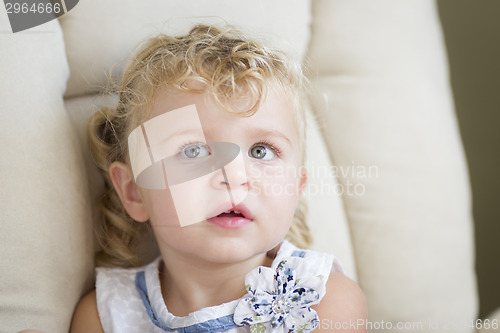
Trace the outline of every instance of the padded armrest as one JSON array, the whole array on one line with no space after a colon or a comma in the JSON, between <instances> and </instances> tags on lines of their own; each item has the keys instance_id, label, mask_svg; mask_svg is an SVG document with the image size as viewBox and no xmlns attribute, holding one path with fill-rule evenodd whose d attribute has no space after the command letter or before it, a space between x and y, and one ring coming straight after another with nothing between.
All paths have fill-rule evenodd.
<instances>
[{"instance_id":1,"label":"padded armrest","mask_svg":"<svg viewBox=\"0 0 500 333\"><path fill-rule=\"evenodd\" d=\"M2 188L0 192L0 243L2 248L0 283L0 331L13 332L29 328L58 333L67 332L74 307L84 289L88 288L91 276L87 273L93 268L92 251L92 240L86 238L82 230L86 224L91 223L86 176L80 145L67 116L62 99L69 72L65 54L62 33L58 21L56 20L25 32L0 34L0 110L0 148L1 154L0 173ZM0 7L0 31L10 31L4 5Z\"/></svg>"},{"instance_id":2,"label":"padded armrest","mask_svg":"<svg viewBox=\"0 0 500 333\"><path fill-rule=\"evenodd\" d=\"M470 190L466 163L451 96L445 49L435 3L431 0L385 0L375 1L353 0L318 0L313 3L313 21L310 53L312 68L315 72L313 104L323 125L324 135L335 165L346 172L338 174L342 185L361 184L365 190L361 195L345 195L344 200L351 231L360 284L367 297L370 321L447 321L456 322L477 317L477 303ZM467 329L454 332L472 332Z\"/></svg>"}]
</instances>

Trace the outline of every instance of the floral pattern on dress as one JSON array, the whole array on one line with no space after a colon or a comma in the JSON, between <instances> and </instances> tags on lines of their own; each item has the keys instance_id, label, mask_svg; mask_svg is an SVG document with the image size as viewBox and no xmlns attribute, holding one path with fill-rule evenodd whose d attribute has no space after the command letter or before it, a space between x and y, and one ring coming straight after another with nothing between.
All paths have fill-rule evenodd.
<instances>
[{"instance_id":1,"label":"floral pattern on dress","mask_svg":"<svg viewBox=\"0 0 500 333\"><path fill-rule=\"evenodd\" d=\"M245 280L246 289L248 293L239 301L234 314L234 322L238 325L250 325L250 332L284 332L303 333L312 331L319 325L319 319L315 310L311 309L311 306L318 303L322 296L318 292L317 288L321 289L323 294L325 282L322 275L314 276L307 276L308 273L316 271L307 267L307 260L299 257L288 257L279 262L275 270L267 267L258 267L248 273Z\"/></svg>"}]
</instances>

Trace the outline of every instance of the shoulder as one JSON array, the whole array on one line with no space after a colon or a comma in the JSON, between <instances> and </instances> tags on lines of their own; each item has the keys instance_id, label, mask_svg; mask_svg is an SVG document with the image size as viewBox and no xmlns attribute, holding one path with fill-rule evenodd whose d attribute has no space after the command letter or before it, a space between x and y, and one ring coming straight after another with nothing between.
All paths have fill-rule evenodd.
<instances>
[{"instance_id":1,"label":"shoulder","mask_svg":"<svg viewBox=\"0 0 500 333\"><path fill-rule=\"evenodd\" d=\"M97 306L96 291L94 290L82 298L77 307L73 316L70 333L99 333L104 332L99 317Z\"/></svg>"},{"instance_id":2,"label":"shoulder","mask_svg":"<svg viewBox=\"0 0 500 333\"><path fill-rule=\"evenodd\" d=\"M331 272L326 285L326 292L320 303L312 307L317 311L320 321L317 331L320 332L366 332L365 326L367 315L366 301L363 293L359 286L353 281L341 273Z\"/></svg>"}]
</instances>

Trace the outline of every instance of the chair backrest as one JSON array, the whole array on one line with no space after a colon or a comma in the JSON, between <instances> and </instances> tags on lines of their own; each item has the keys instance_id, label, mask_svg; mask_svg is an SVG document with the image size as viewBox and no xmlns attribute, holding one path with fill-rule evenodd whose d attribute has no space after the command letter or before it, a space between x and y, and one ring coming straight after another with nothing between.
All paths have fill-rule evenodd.
<instances>
[{"instance_id":1,"label":"chair backrest","mask_svg":"<svg viewBox=\"0 0 500 333\"><path fill-rule=\"evenodd\" d=\"M367 297L370 320L425 322L474 318L477 312L469 193L467 171L457 127L449 88L446 59L434 1L292 0L255 1L223 0L204 2L189 0L136 2L84 0L68 13L25 34L0 34L1 175L1 227L0 326L7 332L34 327L49 332L67 332L74 306L82 294L93 287L93 262L92 201L103 186L86 148L85 127L90 114L103 104L114 105L117 96L101 97L111 65L125 62L140 41L159 32L170 34L184 33L195 22L226 22L247 31L302 60L307 56L314 93L308 120L309 220L316 241L314 248L335 254L343 263L349 276L358 280ZM10 30L4 8L0 6L0 30Z\"/></svg>"},{"instance_id":2,"label":"chair backrest","mask_svg":"<svg viewBox=\"0 0 500 333\"><path fill-rule=\"evenodd\" d=\"M96 3L90 1L80 4L78 8L61 18L61 23L64 33L70 71L70 76L65 97L67 110L78 132L86 153L85 127L89 116L101 105L115 105L116 97L100 97L103 87L107 86L108 74L111 67L117 64L124 64L131 55L131 51L146 38L155 35L160 32L172 35L185 34L195 24L201 23L214 24L230 24L272 47L283 50L298 61L302 62L307 52L310 38L310 2L301 0L288 1L284 0L270 2L250 3L243 1L233 2L231 6L216 6L212 3L202 5L193 0L189 2L158 2L153 7L143 6L120 6L116 9L112 3L104 4L103 12L115 12L112 18L105 14L96 15ZM310 180L310 190L306 191L309 199L310 224L316 239L314 248L335 253L343 260L350 276L356 278L349 233L340 195L336 191L336 178L330 173L321 176L311 173ZM330 171L333 167L314 116L308 111L308 157L311 168ZM91 195L101 192L101 183L97 181L91 188ZM89 170L93 182L98 178L87 155ZM88 26L89 21L94 21L95 28L90 30ZM312 191L320 186L324 186L322 191ZM241 9L235 12L235 5ZM106 25L106 29L98 28ZM115 72L119 72L119 65ZM334 235L328 237L322 235Z\"/></svg>"}]
</instances>

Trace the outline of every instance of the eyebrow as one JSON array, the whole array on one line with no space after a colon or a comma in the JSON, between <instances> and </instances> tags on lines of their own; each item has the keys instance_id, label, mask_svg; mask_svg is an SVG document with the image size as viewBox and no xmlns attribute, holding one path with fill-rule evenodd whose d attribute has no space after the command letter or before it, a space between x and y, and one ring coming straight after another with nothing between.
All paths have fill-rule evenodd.
<instances>
[{"instance_id":1,"label":"eyebrow","mask_svg":"<svg viewBox=\"0 0 500 333\"><path fill-rule=\"evenodd\" d=\"M292 145L292 141L291 140L287 135L280 131L275 129L269 128L255 128L251 130L255 135L260 137L264 136L276 137L276 136L281 138L288 142L291 146Z\"/></svg>"},{"instance_id":2,"label":"eyebrow","mask_svg":"<svg viewBox=\"0 0 500 333\"><path fill-rule=\"evenodd\" d=\"M202 129L198 128L190 128L188 129L183 129L176 131L165 137L161 139L162 140L158 143L164 143L171 140L175 138L176 139L181 136L199 136L200 134L203 136L203 140L206 140L203 132Z\"/></svg>"},{"instance_id":3,"label":"eyebrow","mask_svg":"<svg viewBox=\"0 0 500 333\"><path fill-rule=\"evenodd\" d=\"M282 139L288 143L291 147L293 145L291 139L287 135L280 131L276 129L272 128L263 128L258 127L258 128L250 128L250 134L252 138L265 137L277 137ZM207 130L205 129L200 130L199 128L190 128L176 131L172 133L168 136L164 138L159 142L163 143L173 138L177 138L184 135L196 135L203 134L205 141L207 136L214 130L210 129Z\"/></svg>"}]
</instances>

